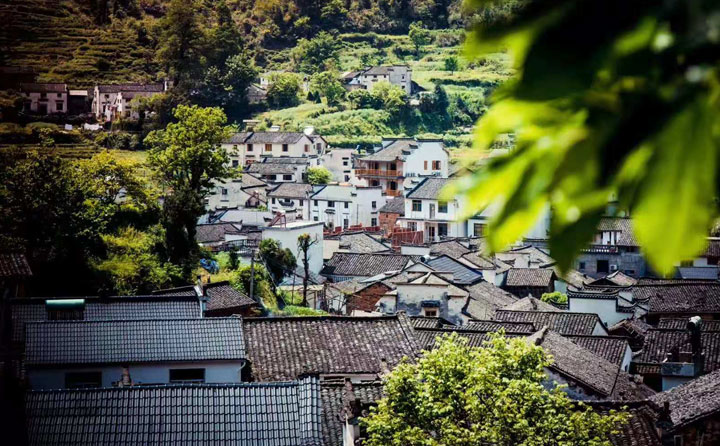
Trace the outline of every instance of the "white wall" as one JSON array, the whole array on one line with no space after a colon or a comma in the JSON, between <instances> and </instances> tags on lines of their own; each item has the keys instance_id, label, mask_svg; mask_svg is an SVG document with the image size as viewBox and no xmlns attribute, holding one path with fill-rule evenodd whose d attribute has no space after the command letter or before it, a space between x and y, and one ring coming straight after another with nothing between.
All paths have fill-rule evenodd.
<instances>
[{"instance_id":1,"label":"white wall","mask_svg":"<svg viewBox=\"0 0 720 446\"><path fill-rule=\"evenodd\" d=\"M598 316L606 325L611 326L622 320L626 319L632 315L629 313L619 313L616 309L616 299L602 299L580 298L569 296L568 300L569 306L568 311L573 312L598 314Z\"/></svg>"},{"instance_id":2,"label":"white wall","mask_svg":"<svg viewBox=\"0 0 720 446\"><path fill-rule=\"evenodd\" d=\"M405 176L426 176L436 174L443 178L447 178L449 170L449 154L445 149L442 141L417 141L418 149L412 151L408 156L404 164L403 162ZM440 170L432 170L432 160L441 161ZM427 169L425 166L425 161L427 161Z\"/></svg>"},{"instance_id":3,"label":"white wall","mask_svg":"<svg viewBox=\"0 0 720 446\"><path fill-rule=\"evenodd\" d=\"M322 156L320 164L329 170L333 176L333 180L340 183L347 182L354 184L358 184L358 180L355 176L354 172L352 156L357 152L353 149L340 149L336 148L327 152Z\"/></svg>"},{"instance_id":4,"label":"white wall","mask_svg":"<svg viewBox=\"0 0 720 446\"><path fill-rule=\"evenodd\" d=\"M318 242L311 246L308 254L309 260L309 271L318 275L323 266L323 228L322 223L316 222L293 222L283 226L263 227L263 239L270 238L277 240L282 248L289 248L294 254L297 260L298 265L302 265L302 255L299 251L297 244L298 237L304 233L308 233L312 240L318 240Z\"/></svg>"},{"instance_id":5,"label":"white wall","mask_svg":"<svg viewBox=\"0 0 720 446\"><path fill-rule=\"evenodd\" d=\"M244 207L245 204L250 197L242 188L242 182L239 180L231 180L227 182L216 182L213 188L207 198L207 202L206 209L212 210L221 208ZM224 189L227 193L223 194Z\"/></svg>"},{"instance_id":6,"label":"white wall","mask_svg":"<svg viewBox=\"0 0 720 446\"><path fill-rule=\"evenodd\" d=\"M380 187L366 188L352 188L356 195L348 197L338 194L337 199L311 197L310 201L311 205L311 220L320 222L337 227L344 227L347 221L347 226L351 226L361 224L364 226L371 226L374 218L379 226L379 209L385 205L386 201L386 197L382 195L382 191ZM327 213L326 210L333 210L335 213ZM333 206L328 205L332 200ZM350 188L352 186L342 186Z\"/></svg>"},{"instance_id":7,"label":"white wall","mask_svg":"<svg viewBox=\"0 0 720 446\"><path fill-rule=\"evenodd\" d=\"M298 215L303 220L310 220L309 199L296 199L273 197L268 197L268 208L273 213L280 211L290 213L294 208L297 219Z\"/></svg>"},{"instance_id":8,"label":"white wall","mask_svg":"<svg viewBox=\"0 0 720 446\"><path fill-rule=\"evenodd\" d=\"M241 382L241 370L243 361L226 361L210 362L201 361L190 363L130 364L129 369L130 376L135 384L169 384L169 369L186 369L205 368L205 383L234 383ZM116 366L47 368L32 368L27 371L27 375L30 388L35 390L40 389L60 389L65 388L65 377L67 372L102 372L102 387L113 387L113 383L121 380L123 371L122 366Z\"/></svg>"},{"instance_id":9,"label":"white wall","mask_svg":"<svg viewBox=\"0 0 720 446\"><path fill-rule=\"evenodd\" d=\"M67 113L68 107L68 97L67 92L63 92L59 93L55 92L46 92L44 98L41 92L25 92L23 96L24 101L29 102L30 111L37 113L39 110L39 105L41 102L47 104L47 114L60 113ZM61 107L59 103L62 103L62 109Z\"/></svg>"}]
</instances>

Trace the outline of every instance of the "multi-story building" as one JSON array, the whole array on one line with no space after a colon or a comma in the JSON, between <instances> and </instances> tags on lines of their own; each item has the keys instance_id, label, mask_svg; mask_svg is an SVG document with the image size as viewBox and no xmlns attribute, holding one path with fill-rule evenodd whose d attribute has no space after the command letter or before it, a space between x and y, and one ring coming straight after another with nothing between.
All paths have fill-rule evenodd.
<instances>
[{"instance_id":1,"label":"multi-story building","mask_svg":"<svg viewBox=\"0 0 720 446\"><path fill-rule=\"evenodd\" d=\"M350 89L361 88L371 91L378 82L386 82L399 87L403 89L408 95L412 94L412 71L410 67L406 65L395 65L391 66L377 66L364 69L364 70L347 73L342 77Z\"/></svg>"},{"instance_id":2,"label":"multi-story building","mask_svg":"<svg viewBox=\"0 0 720 446\"><path fill-rule=\"evenodd\" d=\"M107 121L111 121L118 118L125 117L133 119L139 119L139 114L137 110L133 110L131 102L134 99L140 97L150 97L167 91L167 83L158 83L154 84L133 84L99 85L94 88L91 110L98 120Z\"/></svg>"},{"instance_id":3,"label":"multi-story building","mask_svg":"<svg viewBox=\"0 0 720 446\"><path fill-rule=\"evenodd\" d=\"M400 226L407 228L412 231L422 231L426 242L438 241L448 237L466 237L466 222L457 220L460 214L461 204L457 198L449 200L442 200L441 191L452 180L445 178L427 178L406 194L404 215L397 220Z\"/></svg>"},{"instance_id":4,"label":"multi-story building","mask_svg":"<svg viewBox=\"0 0 720 446\"><path fill-rule=\"evenodd\" d=\"M32 113L44 115L58 113L67 113L68 101L68 92L67 85L62 83L23 83L19 85L23 98L23 110L28 113Z\"/></svg>"},{"instance_id":5,"label":"multi-story building","mask_svg":"<svg viewBox=\"0 0 720 446\"><path fill-rule=\"evenodd\" d=\"M384 139L380 148L371 154L359 159L355 172L359 179L364 180L368 186L380 186L385 194L389 196L403 196L403 190L411 187L424 177L448 178L449 155L441 140L418 140L410 138L399 138L397 139Z\"/></svg>"},{"instance_id":6,"label":"multi-story building","mask_svg":"<svg viewBox=\"0 0 720 446\"><path fill-rule=\"evenodd\" d=\"M632 277L644 277L648 271L647 263L640 249L633 232L630 218L624 217L603 217L599 223L594 241L584 250L580 254L576 260L576 269L592 277L598 278L619 270Z\"/></svg>"},{"instance_id":7,"label":"multi-story building","mask_svg":"<svg viewBox=\"0 0 720 446\"><path fill-rule=\"evenodd\" d=\"M269 209L274 214L279 212L294 215L296 220L310 220L310 203L309 198L314 190L310 184L302 183L281 183L268 193Z\"/></svg>"},{"instance_id":8,"label":"multi-story building","mask_svg":"<svg viewBox=\"0 0 720 446\"><path fill-rule=\"evenodd\" d=\"M357 155L357 151L355 149L347 148L334 148L323 154L320 160L320 164L333 174L333 180L339 183L354 183L356 179L353 166L353 157Z\"/></svg>"},{"instance_id":9,"label":"multi-story building","mask_svg":"<svg viewBox=\"0 0 720 446\"><path fill-rule=\"evenodd\" d=\"M382 194L380 187L360 187L345 185L321 185L310 198L311 202L311 215L313 220L322 222L329 228L341 227L346 228L357 225L370 226L379 226L379 209L385 205L386 199Z\"/></svg>"},{"instance_id":10,"label":"multi-story building","mask_svg":"<svg viewBox=\"0 0 720 446\"><path fill-rule=\"evenodd\" d=\"M231 161L235 166L246 165L261 161L266 158L273 157L309 158L315 159L324 153L328 145L324 138L319 135L296 132L282 132L278 131L258 132L251 131L235 133L228 140L223 142L222 146L229 152Z\"/></svg>"}]
</instances>

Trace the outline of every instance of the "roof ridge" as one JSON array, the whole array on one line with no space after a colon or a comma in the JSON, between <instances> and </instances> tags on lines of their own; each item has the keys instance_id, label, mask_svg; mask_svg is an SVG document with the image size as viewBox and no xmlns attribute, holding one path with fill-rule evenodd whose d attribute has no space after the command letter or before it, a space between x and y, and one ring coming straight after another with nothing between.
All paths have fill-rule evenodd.
<instances>
[{"instance_id":1,"label":"roof ridge","mask_svg":"<svg viewBox=\"0 0 720 446\"><path fill-rule=\"evenodd\" d=\"M236 320L241 322L245 320L237 316L231 316L227 317L210 317L182 318L154 318L132 319L101 319L79 320L52 320L30 321L25 322L25 324L48 324L52 325L69 324L77 324L118 323L122 323L155 322L166 322L197 321L209 322L214 321Z\"/></svg>"}]
</instances>

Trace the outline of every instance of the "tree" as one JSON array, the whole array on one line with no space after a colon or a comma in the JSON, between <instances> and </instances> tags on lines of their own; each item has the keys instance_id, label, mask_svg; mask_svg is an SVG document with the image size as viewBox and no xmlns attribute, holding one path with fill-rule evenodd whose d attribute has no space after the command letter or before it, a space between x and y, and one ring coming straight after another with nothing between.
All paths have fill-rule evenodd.
<instances>
[{"instance_id":1,"label":"tree","mask_svg":"<svg viewBox=\"0 0 720 446\"><path fill-rule=\"evenodd\" d=\"M247 99L247 91L259 72L253 61L247 53L243 52L228 57L221 68L210 66L205 72L204 78L199 81L192 95L202 106L221 106L227 115L238 120L246 113Z\"/></svg>"},{"instance_id":2,"label":"tree","mask_svg":"<svg viewBox=\"0 0 720 446\"><path fill-rule=\"evenodd\" d=\"M203 38L199 12L202 8L199 0L171 0L164 16L158 24L160 31L158 40L160 44L156 52L157 61L165 67L168 73L173 79L176 86L182 86L184 82L189 82L200 69L200 63L202 58Z\"/></svg>"},{"instance_id":3,"label":"tree","mask_svg":"<svg viewBox=\"0 0 720 446\"><path fill-rule=\"evenodd\" d=\"M229 156L220 143L229 135L229 129L225 127L226 115L218 108L202 108L195 106L179 106L175 111L175 116L178 122L169 124L165 130L153 131L147 136L145 143L149 146L148 163L155 173L160 183L167 191L163 206L163 219L170 258L174 264L183 266L184 275L188 277L196 265L197 246L195 239L197 220L205 212L204 201L215 181L233 176L229 165Z\"/></svg>"},{"instance_id":4,"label":"tree","mask_svg":"<svg viewBox=\"0 0 720 446\"><path fill-rule=\"evenodd\" d=\"M408 35L414 46L415 50L416 57L419 58L420 54L421 47L430 43L431 41L431 36L430 31L423 26L422 22L415 22L410 25Z\"/></svg>"},{"instance_id":5,"label":"tree","mask_svg":"<svg viewBox=\"0 0 720 446\"><path fill-rule=\"evenodd\" d=\"M382 104L382 108L394 116L397 116L405 106L407 97L405 90L395 85L382 81L384 82L378 82L373 85L372 94L378 103Z\"/></svg>"},{"instance_id":6,"label":"tree","mask_svg":"<svg viewBox=\"0 0 720 446\"><path fill-rule=\"evenodd\" d=\"M303 233L298 238L298 249L301 254L302 252L302 259L304 272L303 277L303 295L302 306L308 306L307 297L307 289L310 277L309 264L309 249L320 241L316 238L311 240L311 236L307 233Z\"/></svg>"},{"instance_id":7,"label":"tree","mask_svg":"<svg viewBox=\"0 0 720 446\"><path fill-rule=\"evenodd\" d=\"M426 351L417 363L403 362L386 379L384 385L385 395L361 422L367 433L365 444L369 446L382 446L392 444L434 446L447 445L462 446L487 445L502 446L558 444L580 446L611 446L609 435L628 419L628 414L611 412L607 415L601 415L582 403L574 402L559 388L548 391L543 385L546 378L544 368L551 363L541 347L533 345L522 339L507 339L501 334L492 334L490 339L483 348L467 347L467 340L455 334L437 339L434 351Z\"/></svg>"},{"instance_id":8,"label":"tree","mask_svg":"<svg viewBox=\"0 0 720 446\"><path fill-rule=\"evenodd\" d=\"M345 97L347 92L338 78L339 77L337 73L333 71L326 71L314 74L311 78L310 85L310 90L320 96L325 97L328 105L331 106L339 104Z\"/></svg>"},{"instance_id":9,"label":"tree","mask_svg":"<svg viewBox=\"0 0 720 446\"><path fill-rule=\"evenodd\" d=\"M372 93L367 90L363 89L356 89L351 91L347 94L347 98L354 108L358 109L365 108L381 108L382 104Z\"/></svg>"},{"instance_id":10,"label":"tree","mask_svg":"<svg viewBox=\"0 0 720 446\"><path fill-rule=\"evenodd\" d=\"M325 71L334 67L339 63L339 44L337 39L325 31L321 31L313 39L300 39L297 44L292 53L294 62L297 70L301 72L312 74L318 72Z\"/></svg>"},{"instance_id":11,"label":"tree","mask_svg":"<svg viewBox=\"0 0 720 446\"><path fill-rule=\"evenodd\" d=\"M707 18L720 14L718 2L648 2L626 10L620 0L578 2L564 0L546 6L530 0L508 19L478 26L468 38L470 52L480 55L499 48L508 48L519 72L517 81L507 86L476 126L475 150L487 150L499 135L514 131L517 144L511 155L492 160L487 170L445 192L449 194L465 193L471 198L465 210L469 216L493 203L501 210L490 223L488 239L490 249L496 251L517 240L532 227L548 205L552 208L549 246L561 270L567 270L580 250L590 243L610 197L617 197L621 208L632 216L634 232L653 269L668 274L679 261L695 257L706 247L706 236L718 209L712 199L718 196L718 135L720 83L715 81L720 73L720 44L717 39L718 25ZM475 1L470 4L477 9L485 2Z\"/></svg>"},{"instance_id":12,"label":"tree","mask_svg":"<svg viewBox=\"0 0 720 446\"><path fill-rule=\"evenodd\" d=\"M270 84L267 90L267 102L272 106L279 108L291 107L297 105L299 101L298 95L300 91L300 79L298 75L293 73L276 73L270 77Z\"/></svg>"},{"instance_id":13,"label":"tree","mask_svg":"<svg viewBox=\"0 0 720 446\"><path fill-rule=\"evenodd\" d=\"M297 265L295 257L291 250L287 248L282 249L277 241L273 239L265 239L260 242L259 249L259 255L266 266L266 268L273 280L273 284L281 283L286 275L293 273Z\"/></svg>"},{"instance_id":14,"label":"tree","mask_svg":"<svg viewBox=\"0 0 720 446\"><path fill-rule=\"evenodd\" d=\"M566 294L557 291L550 293L543 293L540 299L544 302L553 303L564 305L568 303L568 298Z\"/></svg>"},{"instance_id":15,"label":"tree","mask_svg":"<svg viewBox=\"0 0 720 446\"><path fill-rule=\"evenodd\" d=\"M328 169L322 166L316 167L309 167L307 170L307 180L309 184L315 185L328 184L332 179L332 175Z\"/></svg>"},{"instance_id":16,"label":"tree","mask_svg":"<svg viewBox=\"0 0 720 446\"><path fill-rule=\"evenodd\" d=\"M444 61L444 67L445 71L451 71L451 74L454 74L455 71L457 71L459 64L458 60L456 56L449 56L451 57L447 57Z\"/></svg>"}]
</instances>

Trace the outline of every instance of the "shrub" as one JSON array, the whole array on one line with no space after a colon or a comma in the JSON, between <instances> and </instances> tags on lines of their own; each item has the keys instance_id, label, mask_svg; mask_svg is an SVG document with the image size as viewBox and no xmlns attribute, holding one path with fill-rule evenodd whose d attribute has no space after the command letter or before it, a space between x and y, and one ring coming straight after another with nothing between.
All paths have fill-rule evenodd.
<instances>
[{"instance_id":1,"label":"shrub","mask_svg":"<svg viewBox=\"0 0 720 446\"><path fill-rule=\"evenodd\" d=\"M567 295L558 291L550 293L543 293L540 299L544 302L565 305L568 303L568 299Z\"/></svg>"}]
</instances>

